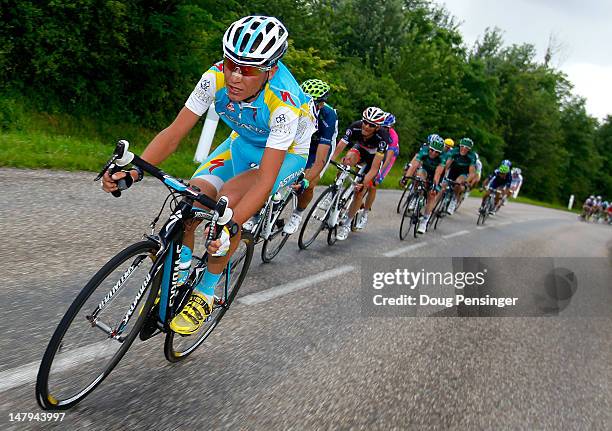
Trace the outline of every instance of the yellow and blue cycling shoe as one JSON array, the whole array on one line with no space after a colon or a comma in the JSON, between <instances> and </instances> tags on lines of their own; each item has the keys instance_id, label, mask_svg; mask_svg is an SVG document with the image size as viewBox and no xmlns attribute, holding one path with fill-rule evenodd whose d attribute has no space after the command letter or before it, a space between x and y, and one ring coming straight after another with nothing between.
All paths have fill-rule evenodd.
<instances>
[{"instance_id":1,"label":"yellow and blue cycling shoe","mask_svg":"<svg viewBox=\"0 0 612 431\"><path fill-rule=\"evenodd\" d=\"M182 335L189 335L198 331L212 311L212 298L210 301L202 294L197 291L194 291L186 304L178 315L173 318L170 325L171 330Z\"/></svg>"}]
</instances>

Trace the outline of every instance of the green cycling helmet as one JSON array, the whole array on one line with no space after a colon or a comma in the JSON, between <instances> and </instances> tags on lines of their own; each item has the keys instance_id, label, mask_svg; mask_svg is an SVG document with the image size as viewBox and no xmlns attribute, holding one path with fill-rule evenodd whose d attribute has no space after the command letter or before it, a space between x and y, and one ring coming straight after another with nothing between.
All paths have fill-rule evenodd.
<instances>
[{"instance_id":1,"label":"green cycling helmet","mask_svg":"<svg viewBox=\"0 0 612 431\"><path fill-rule=\"evenodd\" d=\"M444 150L444 140L440 137L436 135L436 136L432 138L430 143L429 145L429 149L442 153Z\"/></svg>"},{"instance_id":2,"label":"green cycling helmet","mask_svg":"<svg viewBox=\"0 0 612 431\"><path fill-rule=\"evenodd\" d=\"M304 92L310 96L317 102L323 101L327 99L329 92L331 88L327 83L321 80L317 79L310 79L302 83L301 87Z\"/></svg>"},{"instance_id":3,"label":"green cycling helmet","mask_svg":"<svg viewBox=\"0 0 612 431\"><path fill-rule=\"evenodd\" d=\"M510 169L508 165L502 164L498 169L500 173L506 174L509 173Z\"/></svg>"},{"instance_id":4,"label":"green cycling helmet","mask_svg":"<svg viewBox=\"0 0 612 431\"><path fill-rule=\"evenodd\" d=\"M463 137L465 138L460 139L459 144L459 146L464 146L468 148L472 149L474 145L473 141L469 138Z\"/></svg>"}]
</instances>

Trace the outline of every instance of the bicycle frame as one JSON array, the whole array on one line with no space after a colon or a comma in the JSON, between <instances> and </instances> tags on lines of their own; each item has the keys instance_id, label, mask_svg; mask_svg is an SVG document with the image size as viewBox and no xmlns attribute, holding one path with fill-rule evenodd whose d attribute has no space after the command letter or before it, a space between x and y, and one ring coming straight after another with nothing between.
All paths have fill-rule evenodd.
<instances>
[{"instance_id":1,"label":"bicycle frame","mask_svg":"<svg viewBox=\"0 0 612 431\"><path fill-rule=\"evenodd\" d=\"M119 140L113 156L106 164L96 179L97 182L105 172L116 172L116 169L131 163L143 169L160 180L171 190L178 192L184 196L156 235L143 236L159 245L153 264L124 317L115 329L99 320L99 315L138 267L146 258L139 256L121 276L91 315L87 317L91 324L119 341L123 341L122 334L148 286L158 275L159 271L163 268L162 279L160 285L160 302L158 316L161 330L168 331L178 293L178 275L185 221L194 218L210 221L210 227L204 248L215 238L217 223L220 219L220 212L225 215L227 200L216 202L205 195L199 194L199 189L190 187L140 158L128 152L129 143ZM228 261L224 297L220 304L224 306L228 290L230 263ZM193 207L195 201L214 210L207 210ZM152 230L155 225L156 219L151 225ZM117 192L117 197L122 194ZM229 217L231 220L231 209Z\"/></svg>"},{"instance_id":2,"label":"bicycle frame","mask_svg":"<svg viewBox=\"0 0 612 431\"><path fill-rule=\"evenodd\" d=\"M279 206L288 198L292 199L293 206L294 210L297 206L297 197L295 191L288 185L281 188L274 194L269 196L264 207L260 212L260 218L254 230L258 242L269 239L272 233L273 227L280 215L280 211L276 211L274 207L274 195L280 192L281 198L278 204Z\"/></svg>"},{"instance_id":3,"label":"bicycle frame","mask_svg":"<svg viewBox=\"0 0 612 431\"><path fill-rule=\"evenodd\" d=\"M342 209L344 202L340 203L341 199L345 199L352 194L353 191L360 178L362 177L365 170L365 165L361 165L357 175L350 179L350 184L343 194L339 193L345 181L351 174L350 170L346 169L341 169L340 173L333 184L334 190L334 196L330 205L330 209L331 209L327 218L327 224L328 228L334 228L338 223L341 209Z\"/></svg>"}]
</instances>

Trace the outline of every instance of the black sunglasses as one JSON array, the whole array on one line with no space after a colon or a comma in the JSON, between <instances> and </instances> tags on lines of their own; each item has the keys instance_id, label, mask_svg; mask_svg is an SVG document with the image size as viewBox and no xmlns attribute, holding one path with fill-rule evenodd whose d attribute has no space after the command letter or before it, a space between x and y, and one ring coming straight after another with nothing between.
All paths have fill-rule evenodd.
<instances>
[{"instance_id":1,"label":"black sunglasses","mask_svg":"<svg viewBox=\"0 0 612 431\"><path fill-rule=\"evenodd\" d=\"M362 120L363 124L364 124L368 126L373 128L378 127L378 125L369 121L365 120Z\"/></svg>"}]
</instances>

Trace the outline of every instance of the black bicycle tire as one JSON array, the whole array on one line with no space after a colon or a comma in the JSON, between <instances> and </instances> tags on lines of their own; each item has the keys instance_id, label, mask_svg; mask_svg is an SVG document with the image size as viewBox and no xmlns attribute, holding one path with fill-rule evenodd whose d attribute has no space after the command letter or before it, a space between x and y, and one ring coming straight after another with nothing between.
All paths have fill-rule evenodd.
<instances>
[{"instance_id":1,"label":"black bicycle tire","mask_svg":"<svg viewBox=\"0 0 612 431\"><path fill-rule=\"evenodd\" d=\"M317 208L319 204L323 199L325 195L329 193L333 193L334 189L334 186L329 186L315 201L313 205L307 215L301 228L300 233L298 237L298 245L300 249L304 250L314 243L319 234L324 230L327 221L327 217L329 214L329 208L328 208L326 216L324 220L319 223L321 223L321 227L313 237L308 240L310 241L304 242L303 238L306 227L311 219L314 212Z\"/></svg>"},{"instance_id":2,"label":"black bicycle tire","mask_svg":"<svg viewBox=\"0 0 612 431\"><path fill-rule=\"evenodd\" d=\"M207 331L202 333L186 351L178 353L173 347L173 341L175 336L182 337L172 331L167 331L164 346L164 355L169 362L178 362L184 360L196 350L210 335L219 324L221 320L233 302L248 272L254 254L255 242L253 236L247 232L242 232L241 241L247 241L247 252L245 258L245 263L238 277L237 283L234 289L229 294L226 305L218 313L214 322Z\"/></svg>"},{"instance_id":3,"label":"black bicycle tire","mask_svg":"<svg viewBox=\"0 0 612 431\"><path fill-rule=\"evenodd\" d=\"M72 401L64 403L54 398L48 387L48 380L53 360L60 346L64 336L83 305L106 278L111 273L121 264L138 254L147 251L157 251L160 245L148 239L131 245L119 252L97 271L77 296L64 315L53 334L45 351L37 374L36 391L36 399L40 407L46 410L62 410L71 408L89 395L112 371L123 357L137 336L153 304L157 292L149 287L155 283L159 283L160 270L156 279L152 279L147 287L149 291L144 307L119 350L112 357L102 373L97 377L77 396L71 396Z\"/></svg>"},{"instance_id":4,"label":"black bicycle tire","mask_svg":"<svg viewBox=\"0 0 612 431\"><path fill-rule=\"evenodd\" d=\"M401 240L403 240L407 237L410 230L411 223L412 217L408 209L409 203L415 196L415 191L408 196L406 206L405 206L400 225L400 229L399 234ZM403 232L404 223L408 222L408 227L405 233L404 235Z\"/></svg>"},{"instance_id":5,"label":"black bicycle tire","mask_svg":"<svg viewBox=\"0 0 612 431\"><path fill-rule=\"evenodd\" d=\"M406 185L403 191L397 206L396 212L399 214L401 211L401 205L404 198L409 189L409 187L410 186Z\"/></svg>"},{"instance_id":6,"label":"black bicycle tire","mask_svg":"<svg viewBox=\"0 0 612 431\"><path fill-rule=\"evenodd\" d=\"M261 258L263 263L269 263L275 258L286 243L290 235L287 235L281 232L279 234L283 236L276 250L272 254L271 256L266 256L266 252L267 252L270 241L265 239L262 246L261 254ZM282 205L279 214L282 212L293 198L293 193L289 193Z\"/></svg>"}]
</instances>

